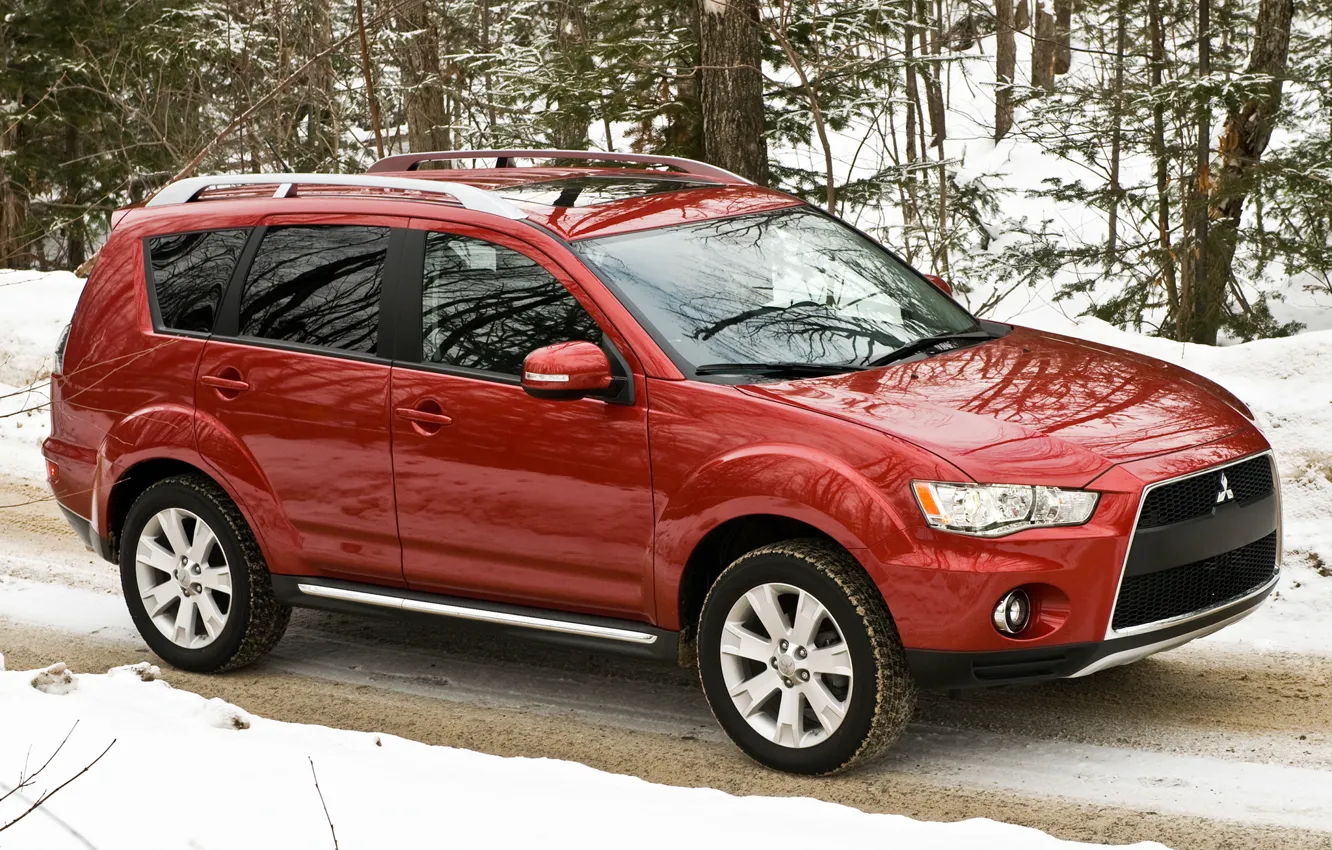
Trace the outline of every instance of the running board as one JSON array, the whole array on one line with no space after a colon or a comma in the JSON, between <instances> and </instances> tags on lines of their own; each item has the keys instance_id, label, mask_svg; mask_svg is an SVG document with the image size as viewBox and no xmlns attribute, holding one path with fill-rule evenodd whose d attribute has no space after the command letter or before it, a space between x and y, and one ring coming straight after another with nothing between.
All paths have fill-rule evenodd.
<instances>
[{"instance_id":1,"label":"running board","mask_svg":"<svg viewBox=\"0 0 1332 850\"><path fill-rule=\"evenodd\" d=\"M415 592L341 581L274 575L272 579L275 595L291 606L348 612L368 613L367 609L391 612L406 616L419 615L442 617L499 629L511 633L569 644L659 658L674 662L677 652L677 634L632 621L590 616Z\"/></svg>"}]
</instances>

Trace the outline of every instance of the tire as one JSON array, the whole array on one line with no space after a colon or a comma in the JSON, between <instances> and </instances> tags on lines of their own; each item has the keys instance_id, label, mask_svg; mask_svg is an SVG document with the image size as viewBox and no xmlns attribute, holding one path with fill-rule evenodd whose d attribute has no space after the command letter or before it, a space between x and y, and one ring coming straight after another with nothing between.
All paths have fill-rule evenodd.
<instances>
[{"instance_id":1,"label":"tire","mask_svg":"<svg viewBox=\"0 0 1332 850\"><path fill-rule=\"evenodd\" d=\"M717 721L742 751L765 766L792 773L818 775L835 773L872 760L899 737L915 710L916 691L897 630L880 592L853 556L833 543L803 538L765 546L736 559L717 579L705 599L699 622L699 669L703 689ZM765 627L763 610L769 618L774 610L781 613L775 630ZM777 638L769 632L785 628L786 638ZM850 676L829 672L846 670L848 659ZM786 707L793 696L796 708Z\"/></svg>"},{"instance_id":2,"label":"tire","mask_svg":"<svg viewBox=\"0 0 1332 850\"><path fill-rule=\"evenodd\" d=\"M277 644L289 623L291 608L276 599L262 553L239 509L216 483L201 475L180 475L156 482L139 495L129 510L120 541L121 584L132 620L152 651L175 668L204 673L237 669L258 660Z\"/></svg>"}]
</instances>

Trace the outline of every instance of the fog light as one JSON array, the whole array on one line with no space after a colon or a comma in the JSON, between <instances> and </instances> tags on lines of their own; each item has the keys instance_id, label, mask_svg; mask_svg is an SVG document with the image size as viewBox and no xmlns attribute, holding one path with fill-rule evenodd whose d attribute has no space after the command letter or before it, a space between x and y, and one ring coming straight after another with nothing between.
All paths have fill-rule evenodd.
<instances>
[{"instance_id":1,"label":"fog light","mask_svg":"<svg viewBox=\"0 0 1332 850\"><path fill-rule=\"evenodd\" d=\"M48 480L51 484L57 482L59 475L59 469L57 463L47 460L47 468Z\"/></svg>"},{"instance_id":2,"label":"fog light","mask_svg":"<svg viewBox=\"0 0 1332 850\"><path fill-rule=\"evenodd\" d=\"M993 614L993 624L1000 633L1007 635L1015 635L1023 631L1029 623L1031 607L1028 595L1022 589L1015 589L1003 596L996 605Z\"/></svg>"}]
</instances>

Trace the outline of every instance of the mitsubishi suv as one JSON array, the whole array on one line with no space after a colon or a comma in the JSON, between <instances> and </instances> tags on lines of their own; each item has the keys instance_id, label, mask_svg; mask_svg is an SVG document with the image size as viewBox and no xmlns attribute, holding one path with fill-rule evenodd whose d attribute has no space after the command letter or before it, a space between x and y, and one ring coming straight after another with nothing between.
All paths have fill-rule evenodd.
<instances>
[{"instance_id":1,"label":"mitsubishi suv","mask_svg":"<svg viewBox=\"0 0 1332 850\"><path fill-rule=\"evenodd\" d=\"M281 639L293 606L423 617L696 665L715 718L743 752L774 769L823 775L863 762L888 746L910 721L918 689L965 689L1082 676L1183 644L1242 618L1261 605L1277 581L1282 549L1278 481L1269 445L1242 401L1209 380L1144 355L971 316L941 280L922 274L864 233L798 199L690 159L568 151L467 151L393 155L359 175L278 174L195 177L172 183L141 206L120 210L59 349L46 458L50 485L69 523L88 546L119 568L129 612L150 649L180 669L221 672L254 662Z\"/></svg>"}]
</instances>

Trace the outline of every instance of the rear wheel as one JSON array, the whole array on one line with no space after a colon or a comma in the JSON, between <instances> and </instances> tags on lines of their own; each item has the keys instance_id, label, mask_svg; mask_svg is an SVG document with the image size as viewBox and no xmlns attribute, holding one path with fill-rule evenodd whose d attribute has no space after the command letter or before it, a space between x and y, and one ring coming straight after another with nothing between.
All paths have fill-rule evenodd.
<instances>
[{"instance_id":1,"label":"rear wheel","mask_svg":"<svg viewBox=\"0 0 1332 850\"><path fill-rule=\"evenodd\" d=\"M797 773L826 774L846 769L878 755L901 734L913 711L916 692L895 627L881 595L853 557L841 548L821 540L794 540L762 547L738 559L720 575L705 600L699 626L699 666L704 691L720 725L743 751L766 766Z\"/></svg>"},{"instance_id":2,"label":"rear wheel","mask_svg":"<svg viewBox=\"0 0 1332 850\"><path fill-rule=\"evenodd\" d=\"M130 613L142 637L156 654L175 667L198 672L212 672L245 666L269 651L285 632L291 608L276 601L261 553L242 515L220 487L204 476L186 475L165 479L145 489L130 509L122 532L120 558L122 586Z\"/></svg>"}]
</instances>

